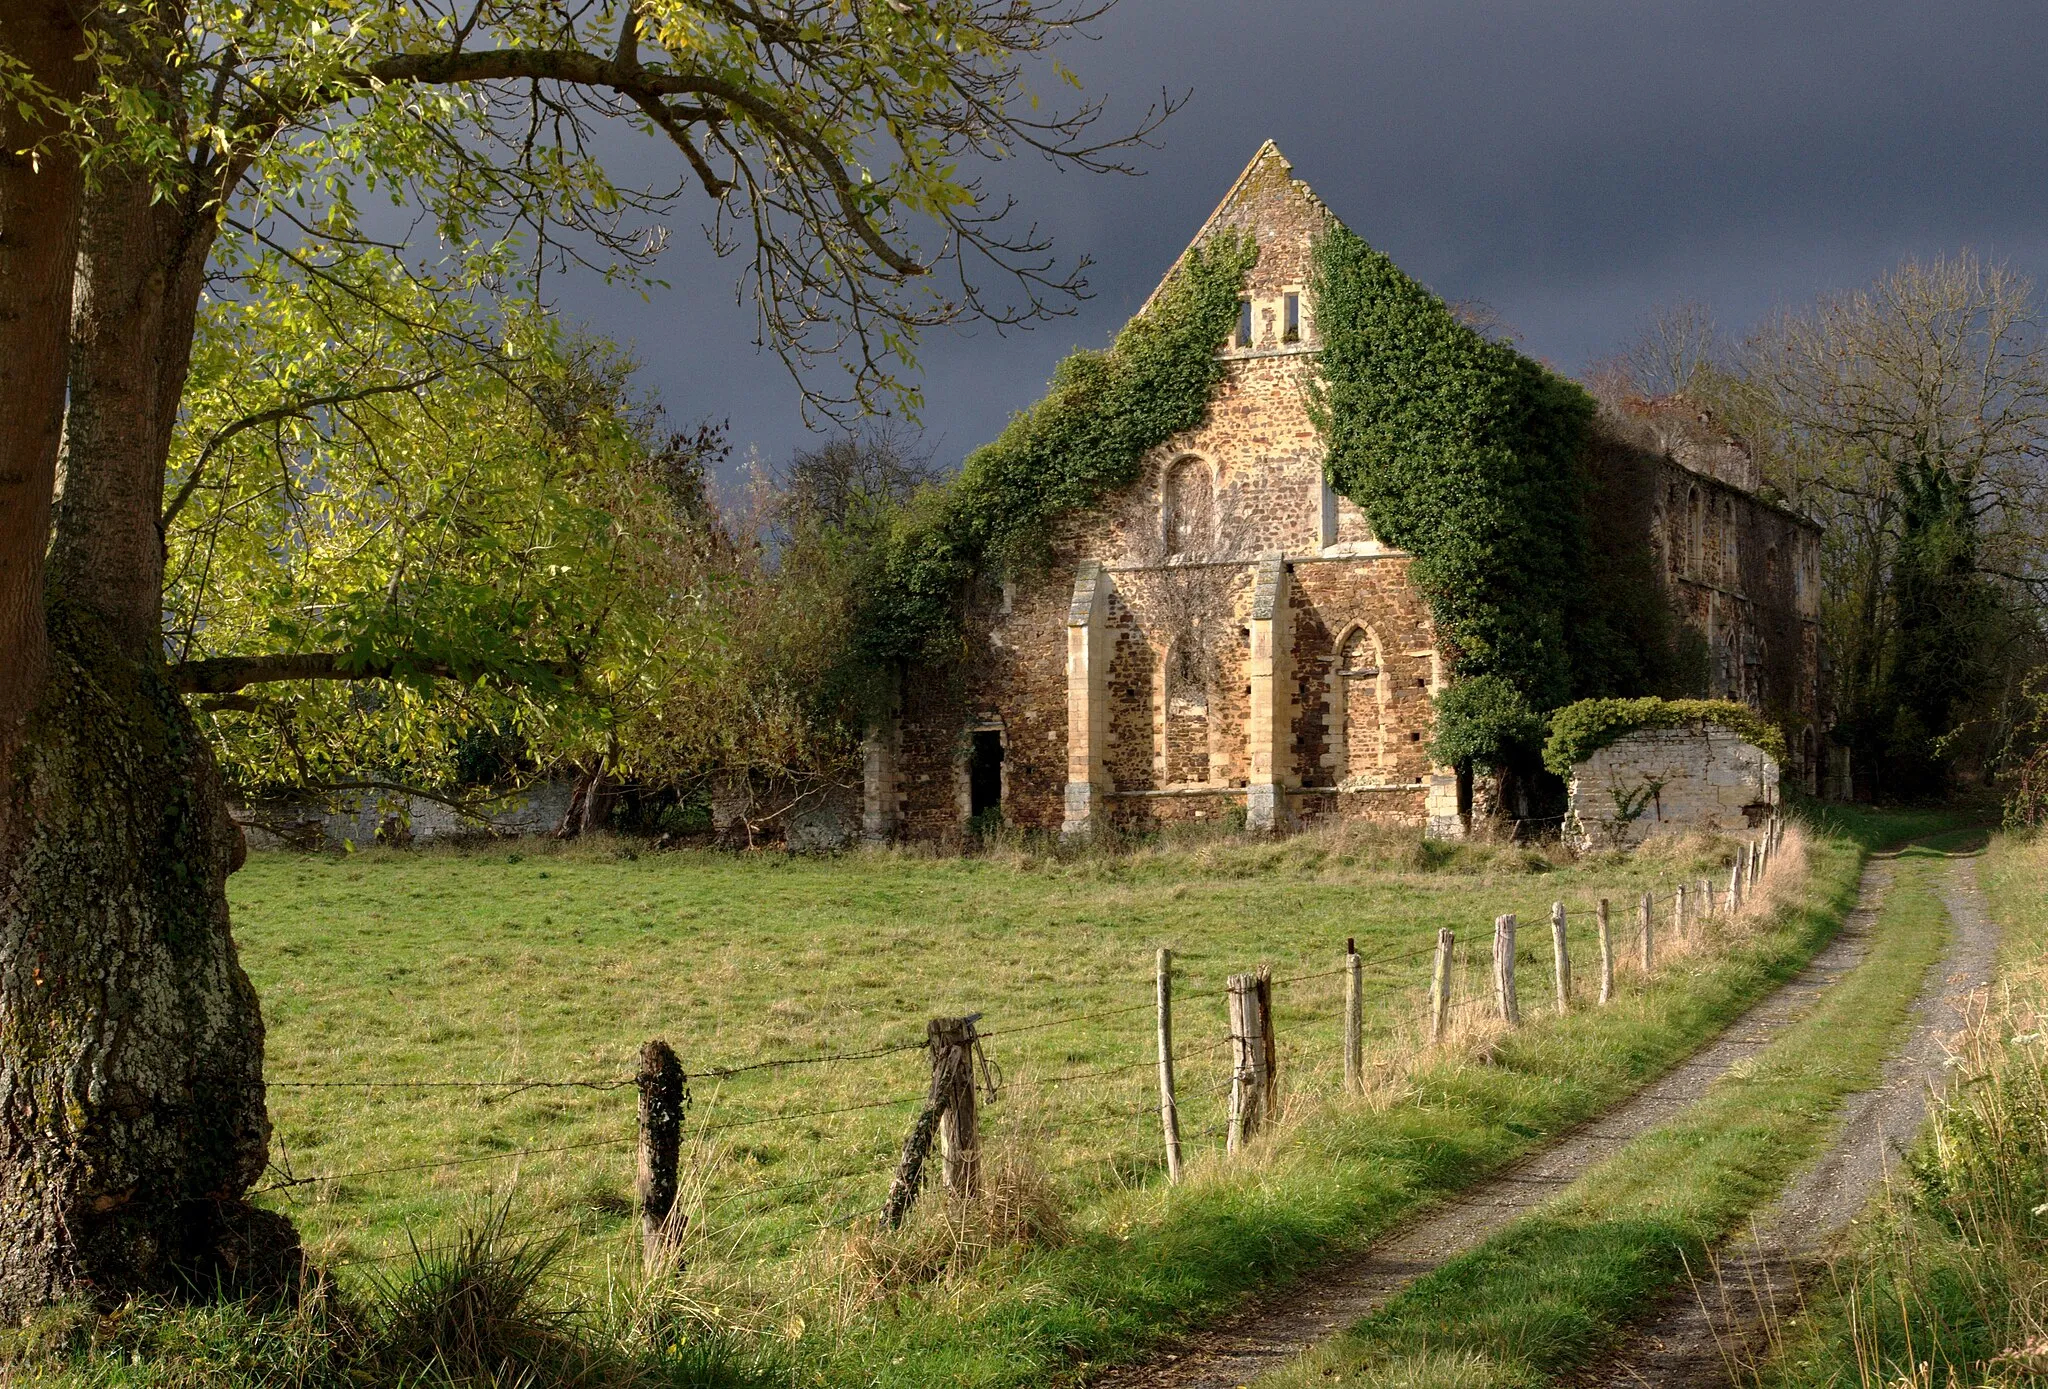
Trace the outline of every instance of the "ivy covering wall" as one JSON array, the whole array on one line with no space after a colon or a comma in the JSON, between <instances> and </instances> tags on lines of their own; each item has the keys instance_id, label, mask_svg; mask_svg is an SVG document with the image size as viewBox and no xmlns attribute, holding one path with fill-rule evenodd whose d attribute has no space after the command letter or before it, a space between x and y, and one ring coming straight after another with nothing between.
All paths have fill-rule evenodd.
<instances>
[{"instance_id":1,"label":"ivy covering wall","mask_svg":"<svg viewBox=\"0 0 2048 1389\"><path fill-rule=\"evenodd\" d=\"M1454 748L1461 759L1493 764L1537 752L1533 745L1503 746L1493 730L1533 729L1527 716L1561 705L1598 676L1576 658L1579 631L1596 623L1588 588L1581 506L1582 460L1595 408L1586 391L1459 321L1446 304L1352 232L1334 225L1316 242L1311 294L1321 347L1321 378L1312 393L1311 414L1326 443L1330 483L1361 507L1381 541L1414 554L1412 577L1431 605L1439 634L1452 651L1461 681L1489 676L1486 726L1463 727L1456 704L1439 710L1439 755Z\"/></svg>"},{"instance_id":2,"label":"ivy covering wall","mask_svg":"<svg viewBox=\"0 0 2048 1389\"><path fill-rule=\"evenodd\" d=\"M1628 734L1647 729L1670 729L1711 722L1754 744L1782 764L1787 754L1783 731L1744 704L1723 700L1691 699L1669 700L1650 697L1633 699L1596 698L1578 701L1556 711L1551 717L1549 738L1544 751L1544 765L1560 778L1569 778L1574 766Z\"/></svg>"},{"instance_id":3,"label":"ivy covering wall","mask_svg":"<svg viewBox=\"0 0 2048 1389\"><path fill-rule=\"evenodd\" d=\"M1236 319L1239 292L1258 251L1252 235L1225 232L1191 251L1146 311L1127 324L1107 351L1078 351L1061 362L1043 399L1015 416L996 439L969 455L958 477L926 489L913 502L890 536L870 600L861 613L856 635L861 656L875 665L926 662L944 665L962 656L962 608L975 573L1027 566L1041 558L1055 518L1094 506L1108 494L1137 480L1147 451L1200 423L1225 368L1216 353Z\"/></svg>"}]
</instances>

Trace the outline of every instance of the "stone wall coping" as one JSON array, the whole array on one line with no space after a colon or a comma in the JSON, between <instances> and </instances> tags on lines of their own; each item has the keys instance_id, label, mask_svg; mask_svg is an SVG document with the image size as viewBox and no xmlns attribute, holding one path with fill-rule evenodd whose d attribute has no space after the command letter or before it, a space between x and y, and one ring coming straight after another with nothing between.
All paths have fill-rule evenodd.
<instances>
[{"instance_id":1,"label":"stone wall coping","mask_svg":"<svg viewBox=\"0 0 2048 1389\"><path fill-rule=\"evenodd\" d=\"M1230 559L1198 560L1179 559L1153 563L1131 562L1105 562L1100 567L1104 573L1162 573L1188 569L1219 568L1254 569L1270 556L1261 555ZM1375 553L1347 554L1324 554L1316 552L1281 552L1280 559L1289 567L1304 564L1346 565L1412 558L1410 552L1386 549Z\"/></svg>"}]
</instances>

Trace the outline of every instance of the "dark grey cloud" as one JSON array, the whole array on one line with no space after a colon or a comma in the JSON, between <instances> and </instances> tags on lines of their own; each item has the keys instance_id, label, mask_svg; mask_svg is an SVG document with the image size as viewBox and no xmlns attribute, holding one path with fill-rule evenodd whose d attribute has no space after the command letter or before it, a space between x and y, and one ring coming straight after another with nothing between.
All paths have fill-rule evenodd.
<instances>
[{"instance_id":1,"label":"dark grey cloud","mask_svg":"<svg viewBox=\"0 0 2048 1389\"><path fill-rule=\"evenodd\" d=\"M1074 345L1100 345L1135 308L1262 140L1272 136L1339 217L1447 298L1485 300L1533 352L1570 371L1613 349L1656 304L1699 298L1736 331L1770 310L1861 283L1904 256L1971 248L2048 279L2048 7L2027 3L1678 3L1674 0L1428 0L1126 0L1067 61L1129 121L1163 90L1193 92L1136 179L1083 177L1022 161L997 172L1068 256L1091 255L1095 295L1076 316L1026 333L958 332L933 337L925 351L926 428L942 460L955 461L1037 396L1055 361ZM581 283L561 287L563 311L637 347L647 380L678 417L729 416L737 441L777 458L808 441L780 363L751 351L752 312L733 304L731 267L712 260L684 217L662 272L674 286L647 297Z\"/></svg>"}]
</instances>

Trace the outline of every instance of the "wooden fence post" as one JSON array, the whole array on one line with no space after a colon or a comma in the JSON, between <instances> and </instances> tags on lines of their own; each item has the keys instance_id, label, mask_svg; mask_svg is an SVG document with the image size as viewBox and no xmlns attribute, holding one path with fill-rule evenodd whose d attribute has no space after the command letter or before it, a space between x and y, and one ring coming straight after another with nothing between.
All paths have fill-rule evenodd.
<instances>
[{"instance_id":1,"label":"wooden fence post","mask_svg":"<svg viewBox=\"0 0 2048 1389\"><path fill-rule=\"evenodd\" d=\"M1157 951L1157 1032L1161 1122L1165 1147L1169 1182L1176 1185L1182 1180L1183 1164L1175 1085L1171 1009L1171 984L1172 950L1162 947Z\"/></svg>"},{"instance_id":2,"label":"wooden fence post","mask_svg":"<svg viewBox=\"0 0 2048 1389\"><path fill-rule=\"evenodd\" d=\"M1739 853L1730 871L1728 891L1728 914L1732 917L1740 911L1742 903L1742 877L1743 861Z\"/></svg>"},{"instance_id":3,"label":"wooden fence post","mask_svg":"<svg viewBox=\"0 0 2048 1389\"><path fill-rule=\"evenodd\" d=\"M935 1136L942 1142L945 1187L963 1196L972 1196L978 1187L978 1139L972 1066L977 1014L964 1018L933 1018L928 1022L927 1043L932 1068L928 1095L905 1141L882 1215L885 1228L899 1228L922 1188L924 1167ZM966 1111L964 1124L954 1110L963 1104Z\"/></svg>"},{"instance_id":4,"label":"wooden fence post","mask_svg":"<svg viewBox=\"0 0 2048 1389\"><path fill-rule=\"evenodd\" d=\"M1455 937L1449 928L1439 928L1432 982L1432 1044L1441 1045L1445 1039L1448 1023Z\"/></svg>"},{"instance_id":5,"label":"wooden fence post","mask_svg":"<svg viewBox=\"0 0 2048 1389\"><path fill-rule=\"evenodd\" d=\"M975 1017L933 1020L929 1025L934 1061L934 1085L939 1083L942 1069L950 1097L942 1110L939 1128L944 1188L955 1196L971 1198L979 1194L978 1118L974 1072Z\"/></svg>"},{"instance_id":6,"label":"wooden fence post","mask_svg":"<svg viewBox=\"0 0 2048 1389\"><path fill-rule=\"evenodd\" d=\"M1516 918L1513 912L1496 917L1493 956L1494 978L1499 1013L1503 1021L1512 1026L1519 1025L1519 1012L1515 980Z\"/></svg>"},{"instance_id":7,"label":"wooden fence post","mask_svg":"<svg viewBox=\"0 0 2048 1389\"><path fill-rule=\"evenodd\" d=\"M1569 1011L1572 988L1571 968L1567 940L1567 922L1565 908L1561 901L1555 901L1551 909L1551 923L1554 965L1555 1001L1558 1014L1562 1015Z\"/></svg>"},{"instance_id":8,"label":"wooden fence post","mask_svg":"<svg viewBox=\"0 0 2048 1389\"><path fill-rule=\"evenodd\" d=\"M1682 882L1676 885L1674 903L1674 939L1682 940L1686 937L1687 919L1687 886Z\"/></svg>"},{"instance_id":9,"label":"wooden fence post","mask_svg":"<svg viewBox=\"0 0 2048 1389\"><path fill-rule=\"evenodd\" d=\"M1712 917L1716 909L1714 888L1711 878L1703 878L1698 881L1698 890L1702 919Z\"/></svg>"},{"instance_id":10,"label":"wooden fence post","mask_svg":"<svg viewBox=\"0 0 2048 1389\"><path fill-rule=\"evenodd\" d=\"M1599 973L1599 1003L1605 1005L1611 1001L1613 994L1613 955L1610 928L1610 911L1608 899L1602 897L1597 903L1597 925L1600 966Z\"/></svg>"},{"instance_id":11,"label":"wooden fence post","mask_svg":"<svg viewBox=\"0 0 2048 1389\"><path fill-rule=\"evenodd\" d=\"M1646 891L1640 895L1638 912L1641 941L1640 951L1642 971L1647 979L1653 972L1655 959L1653 919L1653 893Z\"/></svg>"},{"instance_id":12,"label":"wooden fence post","mask_svg":"<svg viewBox=\"0 0 2048 1389\"><path fill-rule=\"evenodd\" d=\"M1362 1070L1362 960L1355 948L1355 939L1346 939L1346 981L1344 1027L1344 1087L1347 1093L1361 1093L1363 1089Z\"/></svg>"},{"instance_id":13,"label":"wooden fence post","mask_svg":"<svg viewBox=\"0 0 2048 1389\"><path fill-rule=\"evenodd\" d=\"M1264 1068L1263 1084L1261 1090L1266 1118L1273 1121L1278 1119L1278 1058L1272 990L1272 972L1270 964L1259 966L1256 973Z\"/></svg>"},{"instance_id":14,"label":"wooden fence post","mask_svg":"<svg viewBox=\"0 0 2048 1389\"><path fill-rule=\"evenodd\" d=\"M643 1044L637 1077L639 1132L636 1159L636 1192L641 1210L644 1254L649 1262L656 1260L680 1231L670 1229L677 1194L681 1119L687 1102L684 1075L676 1054L664 1040L655 1039Z\"/></svg>"},{"instance_id":15,"label":"wooden fence post","mask_svg":"<svg viewBox=\"0 0 2048 1389\"><path fill-rule=\"evenodd\" d=\"M1226 982L1233 1066L1230 1099L1227 1151L1236 1154L1256 1134L1265 1110L1262 1092L1267 1069L1264 1054L1266 1027L1261 1014L1261 995L1256 974L1229 975Z\"/></svg>"}]
</instances>

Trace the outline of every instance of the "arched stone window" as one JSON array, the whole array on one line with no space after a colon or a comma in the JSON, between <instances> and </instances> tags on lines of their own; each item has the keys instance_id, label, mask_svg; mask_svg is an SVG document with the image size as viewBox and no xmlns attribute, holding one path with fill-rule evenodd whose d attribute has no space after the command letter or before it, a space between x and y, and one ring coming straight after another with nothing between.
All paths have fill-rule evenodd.
<instances>
[{"instance_id":1,"label":"arched stone window","mask_svg":"<svg viewBox=\"0 0 2048 1389\"><path fill-rule=\"evenodd\" d=\"M1380 642L1369 628L1355 625L1341 635L1333 655L1329 697L1329 741L1333 764L1332 771L1337 784L1356 783L1374 784L1382 780L1389 761L1385 730L1387 685Z\"/></svg>"},{"instance_id":2,"label":"arched stone window","mask_svg":"<svg viewBox=\"0 0 2048 1389\"><path fill-rule=\"evenodd\" d=\"M1208 553L1214 545L1215 519L1214 485L1208 464L1200 458L1185 457L1174 462L1167 471L1163 488L1162 507L1163 539L1168 556L1196 556Z\"/></svg>"},{"instance_id":3,"label":"arched stone window","mask_svg":"<svg viewBox=\"0 0 2048 1389\"><path fill-rule=\"evenodd\" d=\"M1161 778L1165 785L1204 785L1211 780L1210 735L1209 719L1211 659L1198 630L1188 630L1175 637L1162 653L1163 717L1161 724Z\"/></svg>"}]
</instances>

